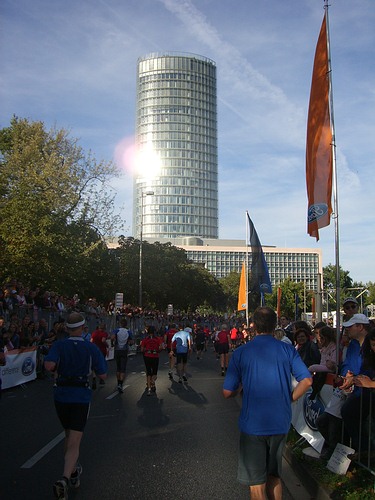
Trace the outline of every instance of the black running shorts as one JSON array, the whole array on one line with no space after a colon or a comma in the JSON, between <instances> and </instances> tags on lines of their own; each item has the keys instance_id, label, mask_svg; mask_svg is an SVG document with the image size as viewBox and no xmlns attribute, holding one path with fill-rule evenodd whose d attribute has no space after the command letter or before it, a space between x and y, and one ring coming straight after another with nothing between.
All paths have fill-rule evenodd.
<instances>
[{"instance_id":1,"label":"black running shorts","mask_svg":"<svg viewBox=\"0 0 375 500\"><path fill-rule=\"evenodd\" d=\"M73 430L83 432L84 428L86 424L89 412L90 407L90 403L63 403L55 400L55 406L58 417L64 429L69 430Z\"/></svg>"}]
</instances>

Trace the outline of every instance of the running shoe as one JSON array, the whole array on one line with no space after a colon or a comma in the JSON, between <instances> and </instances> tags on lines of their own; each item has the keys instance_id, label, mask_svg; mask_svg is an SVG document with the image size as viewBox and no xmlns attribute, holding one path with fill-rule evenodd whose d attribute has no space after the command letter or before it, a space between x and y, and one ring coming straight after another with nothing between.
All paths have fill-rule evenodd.
<instances>
[{"instance_id":1,"label":"running shoe","mask_svg":"<svg viewBox=\"0 0 375 500\"><path fill-rule=\"evenodd\" d=\"M182 378L180 377L178 381L178 383L182 384Z\"/></svg>"},{"instance_id":2,"label":"running shoe","mask_svg":"<svg viewBox=\"0 0 375 500\"><path fill-rule=\"evenodd\" d=\"M188 379L187 379L186 375L182 375L184 376L182 377L184 382L187 382Z\"/></svg>"},{"instance_id":3,"label":"running shoe","mask_svg":"<svg viewBox=\"0 0 375 500\"><path fill-rule=\"evenodd\" d=\"M69 484L71 487L76 489L77 488L80 486L80 477L82 473L83 470L81 464L77 462L75 472L73 473L72 474L70 478Z\"/></svg>"},{"instance_id":4,"label":"running shoe","mask_svg":"<svg viewBox=\"0 0 375 500\"><path fill-rule=\"evenodd\" d=\"M152 393L150 388L149 390L148 388L147 392L147 396L151 396Z\"/></svg>"},{"instance_id":5,"label":"running shoe","mask_svg":"<svg viewBox=\"0 0 375 500\"><path fill-rule=\"evenodd\" d=\"M123 393L124 391L123 386L120 384L118 384L117 389L119 393Z\"/></svg>"},{"instance_id":6,"label":"running shoe","mask_svg":"<svg viewBox=\"0 0 375 500\"><path fill-rule=\"evenodd\" d=\"M56 481L54 485L53 486L53 491L56 499L61 500L67 500L68 498L68 480L65 478L59 479L61 480Z\"/></svg>"},{"instance_id":7,"label":"running shoe","mask_svg":"<svg viewBox=\"0 0 375 500\"><path fill-rule=\"evenodd\" d=\"M171 371L169 371L168 374L170 380L173 380L173 375Z\"/></svg>"}]
</instances>

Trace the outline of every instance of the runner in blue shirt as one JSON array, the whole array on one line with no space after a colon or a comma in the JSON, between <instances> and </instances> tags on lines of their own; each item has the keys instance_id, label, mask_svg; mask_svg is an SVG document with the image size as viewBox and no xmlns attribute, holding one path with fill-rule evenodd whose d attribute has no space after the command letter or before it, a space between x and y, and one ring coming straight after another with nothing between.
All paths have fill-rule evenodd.
<instances>
[{"instance_id":1,"label":"runner in blue shirt","mask_svg":"<svg viewBox=\"0 0 375 500\"><path fill-rule=\"evenodd\" d=\"M187 382L186 369L188 355L191 351L192 341L191 335L189 331L186 330L190 327L185 328L181 325L179 327L180 330L176 333L174 335L171 340L171 344L176 346L176 365L179 378L178 382L181 383L183 381Z\"/></svg>"},{"instance_id":2,"label":"runner in blue shirt","mask_svg":"<svg viewBox=\"0 0 375 500\"><path fill-rule=\"evenodd\" d=\"M88 416L91 398L91 389L88 379L92 368L103 381L106 377L107 365L105 359L95 345L84 340L81 335L85 324L85 319L80 313L74 312L68 316L66 326L69 332L68 338L54 342L48 354L45 358L45 368L49 371L57 374L54 390L54 397L56 412L65 431L64 460L63 478L55 482L53 489L56 498L62 500L67 499L69 486L79 488L82 466L78 463L80 444Z\"/></svg>"},{"instance_id":3,"label":"runner in blue shirt","mask_svg":"<svg viewBox=\"0 0 375 500\"><path fill-rule=\"evenodd\" d=\"M276 313L270 307L258 307L254 313L253 320L257 334L253 340L235 350L230 361L223 388L224 397L229 398L243 391L242 407L239 420L240 432L240 451L238 471L238 480L242 483L249 485L251 498L267 498L266 492L273 498L282 499L281 470L282 454L291 422L291 403L297 400L308 390L312 383L311 375L295 348L274 338L273 334L277 321ZM297 381L296 387L292 389L292 375Z\"/></svg>"}]
</instances>

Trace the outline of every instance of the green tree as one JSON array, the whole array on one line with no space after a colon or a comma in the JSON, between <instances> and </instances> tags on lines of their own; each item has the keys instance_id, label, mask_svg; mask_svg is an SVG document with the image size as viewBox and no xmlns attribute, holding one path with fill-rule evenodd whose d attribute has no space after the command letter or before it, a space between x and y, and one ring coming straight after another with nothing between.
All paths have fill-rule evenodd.
<instances>
[{"instance_id":1,"label":"green tree","mask_svg":"<svg viewBox=\"0 0 375 500\"><path fill-rule=\"evenodd\" d=\"M368 282L366 286L368 291L366 295L366 299L365 304L368 308L369 316L371 317L375 317L375 283L373 282Z\"/></svg>"},{"instance_id":2,"label":"green tree","mask_svg":"<svg viewBox=\"0 0 375 500\"><path fill-rule=\"evenodd\" d=\"M113 234L120 221L114 210L114 196L108 184L119 172L112 163L96 162L91 153L85 155L83 151L64 129L47 131L43 122L32 122L14 117L9 127L0 130L0 245L0 279L4 281L12 276L21 277L25 283L53 288L62 293L74 293L84 288L88 290L95 281L94 275L103 276L102 258L109 269L111 259L105 246L103 236Z\"/></svg>"},{"instance_id":3,"label":"green tree","mask_svg":"<svg viewBox=\"0 0 375 500\"><path fill-rule=\"evenodd\" d=\"M323 268L323 289L336 290L336 265L330 264ZM339 265L339 277L340 287L343 291L353 286L353 280L349 275L349 271L343 270Z\"/></svg>"},{"instance_id":4,"label":"green tree","mask_svg":"<svg viewBox=\"0 0 375 500\"><path fill-rule=\"evenodd\" d=\"M238 306L238 298L240 279L240 273L233 271L225 277L220 279L219 281L226 297L226 301L227 309L231 311L236 311Z\"/></svg>"},{"instance_id":5,"label":"green tree","mask_svg":"<svg viewBox=\"0 0 375 500\"><path fill-rule=\"evenodd\" d=\"M300 319L301 314L304 310L305 305L304 302L304 286L302 282L295 282L288 278L273 288L272 294L266 295L267 305L274 308L276 311L277 307L277 300L278 288L281 287L281 294L280 309L281 315L285 315L293 320L296 319ZM297 318L296 317L296 294L298 298L298 303Z\"/></svg>"},{"instance_id":6,"label":"green tree","mask_svg":"<svg viewBox=\"0 0 375 500\"><path fill-rule=\"evenodd\" d=\"M326 301L328 296L328 308L332 310L336 310L336 290L337 286L336 271L336 265L330 264L323 268L323 282L322 286L323 290L323 301ZM353 281L349 274L349 271L343 270L340 265L339 270L340 298L341 303L345 298L354 294L352 289L353 287Z\"/></svg>"},{"instance_id":7,"label":"green tree","mask_svg":"<svg viewBox=\"0 0 375 500\"><path fill-rule=\"evenodd\" d=\"M194 310L197 306L205 304L216 308L223 307L225 302L223 292L219 283L206 269L188 261L185 251L174 246L170 242L163 244L158 242L153 244L143 241L142 274L143 303L146 308L150 307L165 310L170 302L175 308L185 310ZM119 260L121 286L118 291L122 291L126 302L137 304L139 296L139 249L140 241L133 238L126 238L122 235L119 239L119 246L116 250L116 255Z\"/></svg>"},{"instance_id":8,"label":"green tree","mask_svg":"<svg viewBox=\"0 0 375 500\"><path fill-rule=\"evenodd\" d=\"M372 281L368 282L366 286L368 290L368 293L366 303L369 304L375 304L375 282L370 282Z\"/></svg>"}]
</instances>

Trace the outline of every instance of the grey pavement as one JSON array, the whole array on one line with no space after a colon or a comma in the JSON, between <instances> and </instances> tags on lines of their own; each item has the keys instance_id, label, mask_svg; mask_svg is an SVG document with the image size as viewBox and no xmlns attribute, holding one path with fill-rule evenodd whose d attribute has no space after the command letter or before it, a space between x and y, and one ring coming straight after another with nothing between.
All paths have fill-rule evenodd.
<instances>
[{"instance_id":1,"label":"grey pavement","mask_svg":"<svg viewBox=\"0 0 375 500\"><path fill-rule=\"evenodd\" d=\"M95 391L85 434L82 442L80 459L83 469L81 488L70 492L69 499L98 500L196 499L237 500L249 498L248 489L236 481L239 403L235 399L225 400L221 391L223 379L220 375L219 365L211 348L200 362L192 354L188 369L188 384L179 384L176 377L171 383L167 374L168 355L162 353L156 394L148 397L145 392L145 377L143 359L139 354L129 360L125 391L121 396L116 392L115 367L113 361L109 362L109 376L105 385ZM62 475L62 430L54 412L51 380L45 379L28 383L24 388L20 387L4 391L0 406L2 429L1 449L2 453L2 478L0 484L0 499L5 500L40 500L52 498L52 483ZM306 500L310 498L289 464L285 461L283 477L285 484L284 499Z\"/></svg>"}]
</instances>

